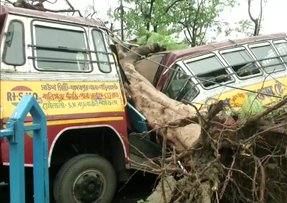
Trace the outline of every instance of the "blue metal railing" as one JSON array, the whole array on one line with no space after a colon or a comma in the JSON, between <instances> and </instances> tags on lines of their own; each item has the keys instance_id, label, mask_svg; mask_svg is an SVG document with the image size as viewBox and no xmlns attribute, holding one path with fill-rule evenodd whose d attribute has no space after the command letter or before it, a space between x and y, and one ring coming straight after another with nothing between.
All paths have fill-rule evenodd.
<instances>
[{"instance_id":1,"label":"blue metal railing","mask_svg":"<svg viewBox=\"0 0 287 203\"><path fill-rule=\"evenodd\" d=\"M24 133L27 131L33 131L33 163L34 203L49 203L49 187L48 164L47 134L46 117L44 113L34 97L30 96L24 96L16 108L16 109L6 124L6 129L0 130L0 139L6 138L9 142L9 160L10 164L9 168L10 176L10 203L25 203L25 187L24 164ZM23 124L29 112L32 117L33 121L32 125L27 126Z\"/></svg>"}]
</instances>

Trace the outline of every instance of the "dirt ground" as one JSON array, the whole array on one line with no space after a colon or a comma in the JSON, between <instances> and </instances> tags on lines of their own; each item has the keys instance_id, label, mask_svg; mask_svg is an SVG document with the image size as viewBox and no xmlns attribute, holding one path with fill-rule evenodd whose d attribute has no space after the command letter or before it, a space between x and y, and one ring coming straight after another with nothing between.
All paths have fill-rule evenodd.
<instances>
[{"instance_id":1,"label":"dirt ground","mask_svg":"<svg viewBox=\"0 0 287 203\"><path fill-rule=\"evenodd\" d=\"M136 172L132 177L127 183L120 183L118 186L118 190L115 197L113 201L113 203L135 203L139 200L144 199L152 192L152 190L156 185L156 176L148 174L145 174L141 172ZM9 203L9 190L8 186L4 186L3 184L0 184L0 203ZM33 198L28 198L26 202L33 202Z\"/></svg>"}]
</instances>

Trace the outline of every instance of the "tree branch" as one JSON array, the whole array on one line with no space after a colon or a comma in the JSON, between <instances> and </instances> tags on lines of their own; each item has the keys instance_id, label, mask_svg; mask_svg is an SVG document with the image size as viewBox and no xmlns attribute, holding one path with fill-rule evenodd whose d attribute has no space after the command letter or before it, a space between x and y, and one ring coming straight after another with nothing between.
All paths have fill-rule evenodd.
<instances>
[{"instance_id":1,"label":"tree branch","mask_svg":"<svg viewBox=\"0 0 287 203\"><path fill-rule=\"evenodd\" d=\"M183 0L176 0L170 4L165 10L165 13L168 13L171 8L177 3Z\"/></svg>"},{"instance_id":2,"label":"tree branch","mask_svg":"<svg viewBox=\"0 0 287 203\"><path fill-rule=\"evenodd\" d=\"M80 11L74 8L72 4L68 1L70 0L65 0L68 5L71 8L65 9L61 9L57 10L49 9L45 8L43 5L44 2L48 2L53 4L57 1L53 2L51 2L47 0L37 0L33 1L30 3L25 0L17 0L16 2L12 2L9 0L4 0L7 2L11 4L16 7L25 8L34 10L45 11L57 13L64 12L73 12L73 13L77 12L79 15L79 16L83 17Z\"/></svg>"},{"instance_id":3,"label":"tree branch","mask_svg":"<svg viewBox=\"0 0 287 203\"><path fill-rule=\"evenodd\" d=\"M255 27L254 26L254 31L253 35L255 36L259 35L259 33L261 25L262 18L263 12L263 0L260 0L260 9L258 18L253 17L251 11L251 1L253 0L248 0L248 13L250 18L253 22Z\"/></svg>"},{"instance_id":4,"label":"tree branch","mask_svg":"<svg viewBox=\"0 0 287 203\"><path fill-rule=\"evenodd\" d=\"M269 108L261 113L258 114L247 121L243 127L247 127L246 126L251 124L265 116L274 111L287 104L287 98L284 98L284 99L273 106Z\"/></svg>"}]
</instances>

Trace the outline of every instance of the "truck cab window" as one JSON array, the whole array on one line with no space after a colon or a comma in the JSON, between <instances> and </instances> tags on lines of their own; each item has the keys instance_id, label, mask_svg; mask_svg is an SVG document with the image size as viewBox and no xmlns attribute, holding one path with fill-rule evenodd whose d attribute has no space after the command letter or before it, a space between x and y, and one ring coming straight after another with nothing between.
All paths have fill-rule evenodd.
<instances>
[{"instance_id":1,"label":"truck cab window","mask_svg":"<svg viewBox=\"0 0 287 203\"><path fill-rule=\"evenodd\" d=\"M14 20L10 22L7 33L6 34L5 45L3 53L3 60L6 64L13 65L17 66L22 65L25 63L25 59L24 42L24 28L22 22L15 20Z\"/></svg>"},{"instance_id":2,"label":"truck cab window","mask_svg":"<svg viewBox=\"0 0 287 203\"><path fill-rule=\"evenodd\" d=\"M254 54L256 58L263 68L267 73L271 73L284 70L285 68L281 60L273 48L272 48L270 44L266 44L268 45L265 45L257 47L252 47L251 50Z\"/></svg>"},{"instance_id":3,"label":"truck cab window","mask_svg":"<svg viewBox=\"0 0 287 203\"><path fill-rule=\"evenodd\" d=\"M35 45L33 46L35 53L36 68L40 70L51 71L59 71L82 72L90 72L91 68L89 57L89 51L86 44L84 31L80 30L73 30L35 25Z\"/></svg>"},{"instance_id":4,"label":"truck cab window","mask_svg":"<svg viewBox=\"0 0 287 203\"><path fill-rule=\"evenodd\" d=\"M103 33L99 30L93 30L92 32L94 45L95 47L95 53L96 53L99 70L105 73L107 73L111 72L111 64L109 60L109 55L104 39Z\"/></svg>"},{"instance_id":5,"label":"truck cab window","mask_svg":"<svg viewBox=\"0 0 287 203\"><path fill-rule=\"evenodd\" d=\"M261 73L259 68L256 64L255 62L246 50L247 49L243 49L241 50L240 50L229 52L222 53L223 58L225 59L228 64L234 71L238 77L244 77L257 74Z\"/></svg>"},{"instance_id":6,"label":"truck cab window","mask_svg":"<svg viewBox=\"0 0 287 203\"><path fill-rule=\"evenodd\" d=\"M278 42L280 43L276 43L275 46L277 49L280 55L283 59L286 65L287 63L287 42Z\"/></svg>"},{"instance_id":7,"label":"truck cab window","mask_svg":"<svg viewBox=\"0 0 287 203\"><path fill-rule=\"evenodd\" d=\"M177 66L174 68L174 72L172 78L170 82L165 90L165 92L169 97L173 99L180 100L184 99L190 101L198 94L198 92L194 84L190 79L190 76L185 73L179 66Z\"/></svg>"},{"instance_id":8,"label":"truck cab window","mask_svg":"<svg viewBox=\"0 0 287 203\"><path fill-rule=\"evenodd\" d=\"M190 62L187 63L188 68L189 68L204 87L211 87L218 84L219 83L224 83L232 80L231 76L229 75L227 71L217 58L215 56L211 56L206 58L197 60Z\"/></svg>"}]
</instances>

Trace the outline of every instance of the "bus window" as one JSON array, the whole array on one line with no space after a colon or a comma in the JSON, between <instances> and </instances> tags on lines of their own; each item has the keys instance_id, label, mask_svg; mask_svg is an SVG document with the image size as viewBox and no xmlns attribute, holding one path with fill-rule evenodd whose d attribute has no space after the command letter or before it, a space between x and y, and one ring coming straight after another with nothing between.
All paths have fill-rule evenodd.
<instances>
[{"instance_id":1,"label":"bus window","mask_svg":"<svg viewBox=\"0 0 287 203\"><path fill-rule=\"evenodd\" d=\"M286 41L282 41L277 43L275 41L275 46L277 49L280 55L280 57L281 55L284 61L286 65L287 63L287 43Z\"/></svg>"},{"instance_id":2,"label":"bus window","mask_svg":"<svg viewBox=\"0 0 287 203\"><path fill-rule=\"evenodd\" d=\"M225 59L228 64L234 71L238 77L244 77L257 74L261 73L259 68L256 64L255 62L246 50L247 49L240 49L242 50L237 50L235 51L222 53L223 58Z\"/></svg>"},{"instance_id":3,"label":"bus window","mask_svg":"<svg viewBox=\"0 0 287 203\"><path fill-rule=\"evenodd\" d=\"M98 64L99 70L105 73L110 73L112 69L111 70L111 65L109 59L109 54L106 46L105 43L104 37L102 32L99 30L94 29L92 32L95 49L96 55L98 60Z\"/></svg>"},{"instance_id":4,"label":"bus window","mask_svg":"<svg viewBox=\"0 0 287 203\"><path fill-rule=\"evenodd\" d=\"M179 66L176 66L174 70L175 70L171 80L164 92L168 96L173 99L180 100L185 99L183 100L191 101L197 96L199 92L195 85L191 80L191 76L186 74Z\"/></svg>"},{"instance_id":5,"label":"bus window","mask_svg":"<svg viewBox=\"0 0 287 203\"><path fill-rule=\"evenodd\" d=\"M231 76L229 75L227 71L217 58L215 56L211 56L206 58L190 62L187 63L188 68L190 69L197 78L202 84L205 87L210 87L215 85L219 83L224 83L232 80Z\"/></svg>"},{"instance_id":6,"label":"bus window","mask_svg":"<svg viewBox=\"0 0 287 203\"><path fill-rule=\"evenodd\" d=\"M177 97L179 94L182 88L183 88L187 81L190 76L186 75L183 71L184 70L181 70L179 66L176 66L176 67L171 80L166 89L165 88L165 92L170 98L175 99L177 99Z\"/></svg>"},{"instance_id":7,"label":"bus window","mask_svg":"<svg viewBox=\"0 0 287 203\"><path fill-rule=\"evenodd\" d=\"M270 44L266 44L266 45L256 47L252 47L251 50L254 54L256 58L263 68L267 73L271 73L284 70L285 69L283 64L279 57L276 53L274 49L272 48Z\"/></svg>"},{"instance_id":8,"label":"bus window","mask_svg":"<svg viewBox=\"0 0 287 203\"><path fill-rule=\"evenodd\" d=\"M75 30L50 27L39 25L35 25L35 36L36 40L34 45L36 66L38 70L49 71L59 71L82 72L87 72L91 71L89 56L89 52L86 43L85 35L84 30L76 28Z\"/></svg>"},{"instance_id":9,"label":"bus window","mask_svg":"<svg viewBox=\"0 0 287 203\"><path fill-rule=\"evenodd\" d=\"M25 62L25 57L24 38L24 26L22 22L17 20L12 20L9 25L8 30L6 36L5 45L3 55L3 60L6 64L18 66L23 65Z\"/></svg>"},{"instance_id":10,"label":"bus window","mask_svg":"<svg viewBox=\"0 0 287 203\"><path fill-rule=\"evenodd\" d=\"M199 94L199 90L196 88L196 84L189 79L186 83L182 89L182 90L178 96L177 100L182 101L186 101L190 102Z\"/></svg>"}]
</instances>

